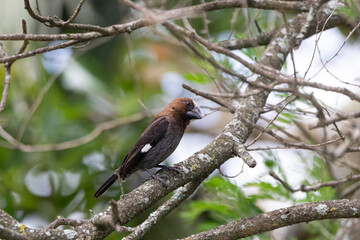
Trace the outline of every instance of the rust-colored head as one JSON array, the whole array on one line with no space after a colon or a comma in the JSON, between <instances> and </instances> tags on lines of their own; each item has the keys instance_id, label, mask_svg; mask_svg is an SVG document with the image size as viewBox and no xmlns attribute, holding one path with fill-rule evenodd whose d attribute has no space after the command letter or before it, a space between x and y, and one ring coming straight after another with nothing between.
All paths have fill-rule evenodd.
<instances>
[{"instance_id":1,"label":"rust-colored head","mask_svg":"<svg viewBox=\"0 0 360 240\"><path fill-rule=\"evenodd\" d=\"M201 119L201 112L197 105L197 103L193 100L189 98L181 97L183 98L177 98L170 103L159 115L166 115L179 116L182 118L186 118L190 120L193 119Z\"/></svg>"}]
</instances>

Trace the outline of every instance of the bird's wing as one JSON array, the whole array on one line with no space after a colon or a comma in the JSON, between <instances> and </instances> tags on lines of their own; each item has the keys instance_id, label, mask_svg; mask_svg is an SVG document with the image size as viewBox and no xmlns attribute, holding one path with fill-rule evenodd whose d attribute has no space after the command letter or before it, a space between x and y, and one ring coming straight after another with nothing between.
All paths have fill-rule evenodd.
<instances>
[{"instance_id":1,"label":"bird's wing","mask_svg":"<svg viewBox=\"0 0 360 240\"><path fill-rule=\"evenodd\" d=\"M130 174L135 167L138 162L146 155L148 151L152 148L162 139L168 128L169 124L168 120L164 117L159 117L161 118L154 119L146 129L132 149L125 158L118 171L122 179L125 179L128 174Z\"/></svg>"}]
</instances>

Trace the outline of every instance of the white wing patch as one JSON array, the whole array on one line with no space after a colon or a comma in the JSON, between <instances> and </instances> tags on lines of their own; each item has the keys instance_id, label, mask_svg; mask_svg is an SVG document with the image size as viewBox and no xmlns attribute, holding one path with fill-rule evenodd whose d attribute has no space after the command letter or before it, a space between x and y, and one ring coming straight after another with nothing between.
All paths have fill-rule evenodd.
<instances>
[{"instance_id":1,"label":"white wing patch","mask_svg":"<svg viewBox=\"0 0 360 240\"><path fill-rule=\"evenodd\" d=\"M146 153L147 152L152 148L151 144L146 144L141 150L142 153Z\"/></svg>"}]
</instances>

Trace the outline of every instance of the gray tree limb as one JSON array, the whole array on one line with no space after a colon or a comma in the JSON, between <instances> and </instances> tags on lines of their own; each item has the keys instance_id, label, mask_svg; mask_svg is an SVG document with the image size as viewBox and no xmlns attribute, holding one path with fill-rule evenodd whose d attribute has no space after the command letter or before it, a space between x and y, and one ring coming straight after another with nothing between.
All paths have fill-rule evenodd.
<instances>
[{"instance_id":1,"label":"gray tree limb","mask_svg":"<svg viewBox=\"0 0 360 240\"><path fill-rule=\"evenodd\" d=\"M185 239L194 240L213 240L217 239L228 240L243 238L275 229L299 223L308 222L316 220L332 219L337 218L360 218L360 200L333 200L331 201L327 201L308 203L281 209L261 214L254 217L242 219L218 227L198 234L192 235Z\"/></svg>"}]
</instances>

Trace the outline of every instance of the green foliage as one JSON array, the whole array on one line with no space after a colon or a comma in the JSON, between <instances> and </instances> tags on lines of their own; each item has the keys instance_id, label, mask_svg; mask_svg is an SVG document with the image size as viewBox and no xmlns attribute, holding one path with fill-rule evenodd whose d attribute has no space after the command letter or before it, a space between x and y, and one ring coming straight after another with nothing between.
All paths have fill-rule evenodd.
<instances>
[{"instance_id":1,"label":"green foliage","mask_svg":"<svg viewBox=\"0 0 360 240\"><path fill-rule=\"evenodd\" d=\"M289 200L291 201L295 201L291 193L280 184L272 184L268 182L259 181L255 183L249 183L245 186L254 187L258 187L258 193L253 195L254 198L261 199L266 199L281 200L285 201ZM273 151L267 151L261 154L264 160L266 167L270 170L275 172L281 178L285 181L287 180L287 176L284 171L280 163L279 158Z\"/></svg>"},{"instance_id":2,"label":"green foliage","mask_svg":"<svg viewBox=\"0 0 360 240\"><path fill-rule=\"evenodd\" d=\"M339 228L339 223L338 221L330 220L323 220L325 221L317 222L312 222L304 226L305 229L309 234L310 235L308 239L311 240L333 239L334 239Z\"/></svg>"},{"instance_id":3,"label":"green foliage","mask_svg":"<svg viewBox=\"0 0 360 240\"><path fill-rule=\"evenodd\" d=\"M305 194L303 198L294 198L292 193L285 188L284 186L277 182L273 184L261 181L256 183L250 183L245 186L257 187L259 191L252 197L262 199L285 200L289 200L294 203L307 202L321 201L335 199L336 197L336 190L330 187L321 188L317 191L312 191ZM314 155L311 161L301 157L303 156L299 154L303 161L305 166L305 171L308 175L301 183L310 186L317 183L313 181L330 181L332 177L326 167L326 163L322 159L316 155ZM267 151L266 153L262 153L265 163L266 167L270 170L275 172L280 178L287 182L287 176L284 171L275 153L271 151Z\"/></svg>"},{"instance_id":4,"label":"green foliage","mask_svg":"<svg viewBox=\"0 0 360 240\"><path fill-rule=\"evenodd\" d=\"M360 14L360 11L359 4L358 0L346 0L346 6L339 8L339 12L343 15L349 19L349 21L354 21L359 18Z\"/></svg>"},{"instance_id":5,"label":"green foliage","mask_svg":"<svg viewBox=\"0 0 360 240\"><path fill-rule=\"evenodd\" d=\"M197 73L189 74L191 73L187 73L183 75L185 76L184 77L188 80L192 82L204 84L209 82L211 80L209 76L210 75L208 75L204 73Z\"/></svg>"},{"instance_id":6,"label":"green foliage","mask_svg":"<svg viewBox=\"0 0 360 240\"><path fill-rule=\"evenodd\" d=\"M287 124L289 124L289 125L299 120L299 117L293 113L285 112L281 112L278 118L277 117L277 121Z\"/></svg>"},{"instance_id":7,"label":"green foliage","mask_svg":"<svg viewBox=\"0 0 360 240\"><path fill-rule=\"evenodd\" d=\"M204 197L201 199L192 201L187 205L185 210L180 215L191 225L197 222L198 226L198 231L204 231L219 225L227 223L234 220L237 220L242 217L252 216L261 213L261 211L255 204L256 198L246 196L240 188L227 179L220 177L214 177L204 183Z\"/></svg>"},{"instance_id":8,"label":"green foliage","mask_svg":"<svg viewBox=\"0 0 360 240\"><path fill-rule=\"evenodd\" d=\"M261 57L261 49L257 48L245 48L240 51L243 53L252 60L255 61Z\"/></svg>"},{"instance_id":9,"label":"green foliage","mask_svg":"<svg viewBox=\"0 0 360 240\"><path fill-rule=\"evenodd\" d=\"M327 169L327 166L323 159L322 159L316 155L314 155L311 163L306 164L306 173L307 171L310 177L310 180L306 179L302 183L306 185L312 185L317 183L313 180L323 182L331 181L332 179L331 175ZM317 191L309 192L306 193L306 198L299 200L299 202L303 201L306 202L321 201L335 199L336 197L336 191L334 188L328 187L323 187L325 188L321 188ZM304 162L309 162L305 159L303 159Z\"/></svg>"},{"instance_id":10,"label":"green foliage","mask_svg":"<svg viewBox=\"0 0 360 240\"><path fill-rule=\"evenodd\" d=\"M289 201L293 204L329 200L336 199L336 190L330 187L321 188L317 191L306 192L301 198L296 197L281 184L277 182L275 184L260 181L256 183L250 183L245 186L256 187L259 191L255 194L251 195L252 198L257 199L270 199L278 201ZM331 181L331 175L327 169L326 164L321 158L314 154L312 159L307 158L299 153L299 156L302 160L305 166L305 171L307 174L301 184L310 185L308 186L316 184L318 180L323 181ZM310 235L310 239L332 239L335 235L338 229L339 225L338 221L326 220L319 222L311 222L306 225L305 229ZM278 156L271 151L262 154L266 165L268 169L274 171L282 179L287 183L287 176L284 171L278 160Z\"/></svg>"}]
</instances>

